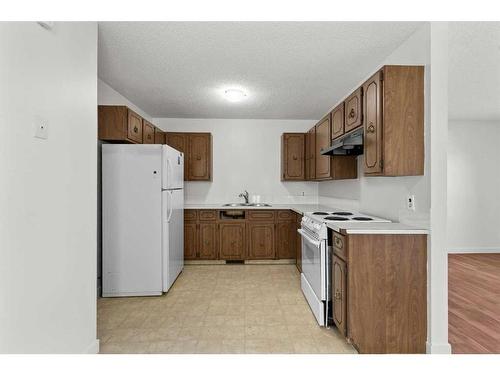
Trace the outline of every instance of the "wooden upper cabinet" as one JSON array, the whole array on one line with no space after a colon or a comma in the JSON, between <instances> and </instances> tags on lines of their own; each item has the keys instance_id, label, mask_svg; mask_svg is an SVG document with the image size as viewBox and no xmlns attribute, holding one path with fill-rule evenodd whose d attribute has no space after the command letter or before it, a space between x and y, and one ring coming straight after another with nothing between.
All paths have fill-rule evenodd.
<instances>
[{"instance_id":1,"label":"wooden upper cabinet","mask_svg":"<svg viewBox=\"0 0 500 375\"><path fill-rule=\"evenodd\" d=\"M316 172L315 168L316 152L316 127L312 127L306 135L306 180L314 180Z\"/></svg>"},{"instance_id":2,"label":"wooden upper cabinet","mask_svg":"<svg viewBox=\"0 0 500 375\"><path fill-rule=\"evenodd\" d=\"M155 142L155 129L154 125L145 120L143 120L143 143L146 144L154 144Z\"/></svg>"},{"instance_id":3,"label":"wooden upper cabinet","mask_svg":"<svg viewBox=\"0 0 500 375\"><path fill-rule=\"evenodd\" d=\"M364 153L365 173L380 173L382 170L382 115L382 89L381 72L378 72L368 80L363 86L365 94L364 99L365 120L364 131Z\"/></svg>"},{"instance_id":4,"label":"wooden upper cabinet","mask_svg":"<svg viewBox=\"0 0 500 375\"><path fill-rule=\"evenodd\" d=\"M238 222L240 223L219 223L219 258L222 260L240 260L245 259L245 223Z\"/></svg>"},{"instance_id":5,"label":"wooden upper cabinet","mask_svg":"<svg viewBox=\"0 0 500 375\"><path fill-rule=\"evenodd\" d=\"M125 106L100 105L98 108L98 139L111 142L142 143L143 124L143 118Z\"/></svg>"},{"instance_id":6,"label":"wooden upper cabinet","mask_svg":"<svg viewBox=\"0 0 500 375\"><path fill-rule=\"evenodd\" d=\"M364 167L366 175L400 176L423 175L424 169L424 66L385 66L375 74L363 85L365 114L364 125Z\"/></svg>"},{"instance_id":7,"label":"wooden upper cabinet","mask_svg":"<svg viewBox=\"0 0 500 375\"><path fill-rule=\"evenodd\" d=\"M188 176L188 180L205 180L203 181L211 180L211 148L211 144L212 138L210 133L191 133L188 137L188 151L189 157Z\"/></svg>"},{"instance_id":8,"label":"wooden upper cabinet","mask_svg":"<svg viewBox=\"0 0 500 375\"><path fill-rule=\"evenodd\" d=\"M330 117L326 116L316 127L316 136L315 153L316 157L315 164L315 180L331 179L331 156L325 155L321 155L321 151L326 148L330 146L331 141L330 124Z\"/></svg>"},{"instance_id":9,"label":"wooden upper cabinet","mask_svg":"<svg viewBox=\"0 0 500 375\"><path fill-rule=\"evenodd\" d=\"M281 157L282 173L281 178L283 181L292 180L305 180L305 133L284 133L282 136L282 153Z\"/></svg>"},{"instance_id":10,"label":"wooden upper cabinet","mask_svg":"<svg viewBox=\"0 0 500 375\"><path fill-rule=\"evenodd\" d=\"M331 113L331 140L335 139L344 134L344 104L342 101L342 103L333 109Z\"/></svg>"},{"instance_id":11,"label":"wooden upper cabinet","mask_svg":"<svg viewBox=\"0 0 500 375\"><path fill-rule=\"evenodd\" d=\"M154 143L157 144L164 144L166 143L165 136L165 132L162 131L157 128L155 128L154 137Z\"/></svg>"},{"instance_id":12,"label":"wooden upper cabinet","mask_svg":"<svg viewBox=\"0 0 500 375\"><path fill-rule=\"evenodd\" d=\"M249 222L247 225L247 233L248 248L247 259L275 259L275 223L257 222Z\"/></svg>"},{"instance_id":13,"label":"wooden upper cabinet","mask_svg":"<svg viewBox=\"0 0 500 375\"><path fill-rule=\"evenodd\" d=\"M195 133L173 132L166 132L166 144L184 153L184 180L189 181L212 181L212 137L211 133Z\"/></svg>"},{"instance_id":14,"label":"wooden upper cabinet","mask_svg":"<svg viewBox=\"0 0 500 375\"><path fill-rule=\"evenodd\" d=\"M344 116L345 120L345 133L346 133L362 125L363 121L363 109L362 111L363 103L362 99L363 95L363 88L361 87L355 91L344 101L345 105L345 112Z\"/></svg>"}]
</instances>

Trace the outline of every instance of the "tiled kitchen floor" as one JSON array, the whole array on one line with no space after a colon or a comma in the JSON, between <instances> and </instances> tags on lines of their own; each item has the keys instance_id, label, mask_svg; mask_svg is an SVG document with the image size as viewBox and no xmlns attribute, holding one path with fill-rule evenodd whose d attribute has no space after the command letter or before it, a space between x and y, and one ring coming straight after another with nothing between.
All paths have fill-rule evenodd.
<instances>
[{"instance_id":1,"label":"tiled kitchen floor","mask_svg":"<svg viewBox=\"0 0 500 375\"><path fill-rule=\"evenodd\" d=\"M325 329L318 326L300 290L300 277L295 265L188 265L184 270L168 294L158 297L124 298L101 298L98 302L98 334L100 341L101 353L357 353L340 335L336 329Z\"/></svg>"}]
</instances>

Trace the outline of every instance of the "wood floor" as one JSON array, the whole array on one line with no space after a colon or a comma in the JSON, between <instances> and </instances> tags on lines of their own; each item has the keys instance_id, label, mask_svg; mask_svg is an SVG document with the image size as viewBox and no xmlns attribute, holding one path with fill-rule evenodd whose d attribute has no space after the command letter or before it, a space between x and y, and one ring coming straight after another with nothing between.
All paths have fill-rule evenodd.
<instances>
[{"instance_id":1,"label":"wood floor","mask_svg":"<svg viewBox=\"0 0 500 375\"><path fill-rule=\"evenodd\" d=\"M500 254L449 254L449 339L453 353L500 353Z\"/></svg>"}]
</instances>

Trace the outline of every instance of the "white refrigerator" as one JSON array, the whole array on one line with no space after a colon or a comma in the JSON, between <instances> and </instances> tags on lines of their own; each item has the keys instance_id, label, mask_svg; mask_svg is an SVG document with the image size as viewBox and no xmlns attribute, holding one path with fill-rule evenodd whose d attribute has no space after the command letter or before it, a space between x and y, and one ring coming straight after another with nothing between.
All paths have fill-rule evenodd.
<instances>
[{"instance_id":1,"label":"white refrigerator","mask_svg":"<svg viewBox=\"0 0 500 375\"><path fill-rule=\"evenodd\" d=\"M184 263L183 246L184 236L183 231L184 211L183 178L184 158L182 153L167 145L103 144L102 149L102 292L103 297L160 295L164 292L168 291L182 270Z\"/></svg>"}]
</instances>

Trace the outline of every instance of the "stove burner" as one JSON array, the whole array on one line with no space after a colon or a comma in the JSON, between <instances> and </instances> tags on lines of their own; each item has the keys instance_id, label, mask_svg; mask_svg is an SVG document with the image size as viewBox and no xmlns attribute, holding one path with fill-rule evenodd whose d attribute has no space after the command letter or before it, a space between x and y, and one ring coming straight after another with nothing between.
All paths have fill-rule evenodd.
<instances>
[{"instance_id":1,"label":"stove burner","mask_svg":"<svg viewBox=\"0 0 500 375\"><path fill-rule=\"evenodd\" d=\"M314 212L311 214L316 215L325 216L329 214L327 212L323 212L319 211L320 212Z\"/></svg>"},{"instance_id":2,"label":"stove burner","mask_svg":"<svg viewBox=\"0 0 500 375\"><path fill-rule=\"evenodd\" d=\"M332 215L344 216L348 216L353 215L351 212L345 212L339 211L341 212L333 212Z\"/></svg>"},{"instance_id":3,"label":"stove burner","mask_svg":"<svg viewBox=\"0 0 500 375\"><path fill-rule=\"evenodd\" d=\"M368 217L353 217L352 220L361 221L369 221L373 220L372 218Z\"/></svg>"},{"instance_id":4,"label":"stove burner","mask_svg":"<svg viewBox=\"0 0 500 375\"><path fill-rule=\"evenodd\" d=\"M345 221L349 220L348 218L340 216L328 216L324 218L324 220L341 221Z\"/></svg>"}]
</instances>

